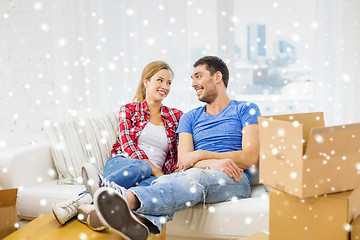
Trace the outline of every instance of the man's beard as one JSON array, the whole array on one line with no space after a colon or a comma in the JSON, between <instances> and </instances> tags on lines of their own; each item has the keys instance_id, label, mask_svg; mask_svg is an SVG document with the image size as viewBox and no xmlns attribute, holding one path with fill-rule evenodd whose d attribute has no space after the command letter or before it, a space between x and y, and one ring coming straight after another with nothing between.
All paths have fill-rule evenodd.
<instances>
[{"instance_id":1,"label":"man's beard","mask_svg":"<svg viewBox=\"0 0 360 240\"><path fill-rule=\"evenodd\" d=\"M217 99L218 94L216 90L216 88L214 85L212 88L208 90L208 91L204 96L200 97L199 96L199 100L208 104L210 104L215 101L216 97Z\"/></svg>"}]
</instances>

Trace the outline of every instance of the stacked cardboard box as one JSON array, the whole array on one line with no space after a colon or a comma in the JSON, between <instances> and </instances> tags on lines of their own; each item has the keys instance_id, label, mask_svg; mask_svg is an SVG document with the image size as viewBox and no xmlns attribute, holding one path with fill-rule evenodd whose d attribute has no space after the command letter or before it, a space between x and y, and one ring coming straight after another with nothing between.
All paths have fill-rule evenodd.
<instances>
[{"instance_id":1,"label":"stacked cardboard box","mask_svg":"<svg viewBox=\"0 0 360 240\"><path fill-rule=\"evenodd\" d=\"M351 227L351 236L350 240L360 240L360 216L359 216L352 222Z\"/></svg>"},{"instance_id":2,"label":"stacked cardboard box","mask_svg":"<svg viewBox=\"0 0 360 240\"><path fill-rule=\"evenodd\" d=\"M323 113L312 113L259 117L260 147L260 181L264 184L272 187L270 194L270 240L307 239L348 240L352 222L360 213L360 124L354 124L331 127L324 127Z\"/></svg>"},{"instance_id":3,"label":"stacked cardboard box","mask_svg":"<svg viewBox=\"0 0 360 240\"><path fill-rule=\"evenodd\" d=\"M17 190L18 189L8 189L4 190L0 190L0 239L4 238L4 237L13 232L16 230L15 224L18 222L16 206Z\"/></svg>"}]
</instances>

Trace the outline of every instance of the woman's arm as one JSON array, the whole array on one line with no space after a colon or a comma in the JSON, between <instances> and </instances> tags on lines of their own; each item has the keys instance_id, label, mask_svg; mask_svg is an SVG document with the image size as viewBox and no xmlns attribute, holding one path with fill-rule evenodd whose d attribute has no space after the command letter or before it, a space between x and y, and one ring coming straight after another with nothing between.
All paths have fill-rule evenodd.
<instances>
[{"instance_id":1,"label":"woman's arm","mask_svg":"<svg viewBox=\"0 0 360 240\"><path fill-rule=\"evenodd\" d=\"M121 150L119 151L124 152L128 155L127 157L135 159L142 159L146 161L151 165L152 169L152 175L158 177L163 175L162 171L158 168L150 161L149 162L148 157L144 151L138 147L135 137L136 132L132 130L135 128L131 119L132 117L132 112L130 108L125 105L121 107L119 115L119 137L117 142L114 146L114 150Z\"/></svg>"},{"instance_id":2,"label":"woman's arm","mask_svg":"<svg viewBox=\"0 0 360 240\"><path fill-rule=\"evenodd\" d=\"M113 146L117 145L117 147L116 151L119 152L119 151L126 154L128 156L124 156L129 158L138 159L148 159L148 157L145 152L138 147L135 137L136 133L134 130L134 128L133 124L131 120L132 116L132 113L130 107L131 106L125 105L121 107L119 115L119 132L118 143Z\"/></svg>"},{"instance_id":3,"label":"woman's arm","mask_svg":"<svg viewBox=\"0 0 360 240\"><path fill-rule=\"evenodd\" d=\"M152 169L152 175L156 177L160 177L160 176L164 175L162 171L154 165L151 161L147 159L142 159L146 161L151 165Z\"/></svg>"}]
</instances>

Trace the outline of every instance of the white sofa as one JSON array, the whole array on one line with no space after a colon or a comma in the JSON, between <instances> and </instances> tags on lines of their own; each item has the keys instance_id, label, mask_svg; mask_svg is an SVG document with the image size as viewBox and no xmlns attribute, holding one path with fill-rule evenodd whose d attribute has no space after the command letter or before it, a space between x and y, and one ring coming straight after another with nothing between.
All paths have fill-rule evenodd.
<instances>
[{"instance_id":1,"label":"white sofa","mask_svg":"<svg viewBox=\"0 0 360 240\"><path fill-rule=\"evenodd\" d=\"M57 184L58 174L56 170L50 149L50 144L45 142L35 144L6 151L0 154L0 184L5 188L18 188L17 208L20 219L26 219L31 220L42 214L51 214L51 207L53 203L66 200L72 198L85 189L83 185ZM167 224L167 240L186 239L237 239L260 231L267 232L269 228L269 200L268 195L263 185L252 185L252 198L232 201L214 204L199 204L191 208L176 213L173 220ZM256 174L252 176L254 182L257 182Z\"/></svg>"}]
</instances>

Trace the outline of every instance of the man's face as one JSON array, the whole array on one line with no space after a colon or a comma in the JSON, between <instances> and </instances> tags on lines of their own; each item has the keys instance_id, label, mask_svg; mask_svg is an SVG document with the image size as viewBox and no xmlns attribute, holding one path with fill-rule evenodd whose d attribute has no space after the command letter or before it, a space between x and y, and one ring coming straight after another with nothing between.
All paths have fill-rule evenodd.
<instances>
[{"instance_id":1,"label":"man's face","mask_svg":"<svg viewBox=\"0 0 360 240\"><path fill-rule=\"evenodd\" d=\"M192 79L192 86L195 90L200 101L205 102L209 104L215 101L215 100L218 95L215 79L216 72L212 77L210 73L206 68L206 65L200 65L195 68L191 77Z\"/></svg>"}]
</instances>

